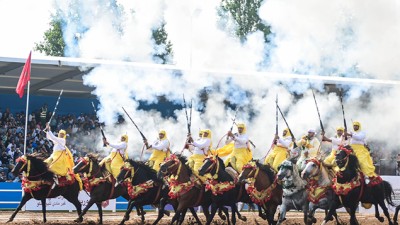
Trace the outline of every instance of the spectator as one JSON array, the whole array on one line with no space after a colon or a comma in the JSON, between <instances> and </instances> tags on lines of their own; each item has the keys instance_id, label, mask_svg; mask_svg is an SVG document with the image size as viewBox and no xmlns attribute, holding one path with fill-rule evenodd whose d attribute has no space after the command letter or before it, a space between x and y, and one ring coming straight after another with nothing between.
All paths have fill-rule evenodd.
<instances>
[{"instance_id":1,"label":"spectator","mask_svg":"<svg viewBox=\"0 0 400 225\"><path fill-rule=\"evenodd\" d=\"M7 181L5 172L3 171L1 171L0 174L0 182L6 182Z\"/></svg>"}]
</instances>

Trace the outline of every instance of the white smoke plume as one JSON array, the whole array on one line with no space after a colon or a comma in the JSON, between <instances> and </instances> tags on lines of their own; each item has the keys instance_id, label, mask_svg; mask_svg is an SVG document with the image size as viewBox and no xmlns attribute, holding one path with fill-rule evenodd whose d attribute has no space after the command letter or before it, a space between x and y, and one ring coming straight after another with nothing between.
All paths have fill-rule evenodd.
<instances>
[{"instance_id":1,"label":"white smoke plume","mask_svg":"<svg viewBox=\"0 0 400 225\"><path fill-rule=\"evenodd\" d=\"M198 130L208 128L212 130L214 148L231 125L234 110L223 103L227 100L233 104L241 107L236 119L246 123L249 135L257 147L254 154L257 159L264 156L270 145L275 131L275 98L278 93L279 103L294 134L299 139L310 127L319 130L319 122L310 86L314 88L321 116L327 133L333 135L335 127L344 125L338 95L324 92L322 81L280 79L263 74L255 75L255 70L286 74L292 73L314 75L397 80L400 70L395 59L399 58L399 22L396 1L376 2L369 0L321 2L314 0L297 1L291 0L267 0L258 13L272 29L271 43L265 44L261 32L251 33L243 43L231 35L232 31L220 26L217 13L218 1L116 1L124 6L121 12L111 11L107 4L99 4L95 1L57 1L59 9L72 21L71 6L79 6L72 9L75 15L81 16L79 23L70 22L65 28L70 51L80 57L146 63L153 63L152 54L156 44L151 38L151 31L163 22L174 52L173 64L183 71L155 68L140 68L130 65L101 65L84 77L85 84L96 87L94 93L100 101L99 118L108 125L106 132L116 139L127 131L130 138L129 150L130 156L138 157L142 144L140 136L123 111L124 107L150 141L156 139L158 129L165 129L171 141L173 151L181 151L186 135L186 120L184 110L176 109L174 113L175 118L163 118L160 112L139 109L139 101L158 104L158 96L164 96L169 101L182 105L182 93L188 101L193 98L192 132L194 137ZM360 85L343 82L341 86L345 89L344 104L349 129L353 120L360 121L370 140L385 141L390 149L399 145L398 141L388 138L395 133L396 126L400 121L397 116L400 112L394 101L399 94L398 86ZM110 128L116 121L118 115L124 115L127 124L116 131ZM199 92L208 92L206 105L201 104ZM279 133L286 126L279 115ZM83 36L75 33L81 29L87 30ZM391 119L378 124L384 118Z\"/></svg>"}]
</instances>

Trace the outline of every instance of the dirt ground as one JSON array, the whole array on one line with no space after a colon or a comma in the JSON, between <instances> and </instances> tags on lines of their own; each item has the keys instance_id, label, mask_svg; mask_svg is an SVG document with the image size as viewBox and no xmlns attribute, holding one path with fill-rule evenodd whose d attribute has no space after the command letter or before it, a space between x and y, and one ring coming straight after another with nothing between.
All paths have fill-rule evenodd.
<instances>
[{"instance_id":1,"label":"dirt ground","mask_svg":"<svg viewBox=\"0 0 400 225\"><path fill-rule=\"evenodd\" d=\"M8 224L6 225L14 224L19 225L38 224L42 224L42 212L19 212L13 222L6 223L13 211L0 211L0 224ZM74 224L73 220L78 217L75 212L47 212L47 224L53 225L64 224ZM103 224L118 224L122 219L124 212L104 212L103 219ZM242 214L247 217L247 222L239 221L237 223L238 225L253 224L267 224L267 222L258 217L255 212L243 212ZM388 224L386 217L384 223L380 223L373 215L358 214L357 217L360 224L377 225ZM298 225L302 224L302 213L290 212L287 215L287 220L282 224L289 225ZM85 217L83 224L97 224L98 220L98 216L97 212L89 212ZM136 213L132 211L130 220L124 224L140 224L140 220ZM156 216L155 212L147 212L146 217L146 224L150 224L155 220ZM349 224L349 216L344 213L340 213L339 216L344 223L342 224ZM172 217L167 217L165 216L159 224L163 225L168 224ZM317 213L316 216L318 220L316 224L321 224L323 216L323 213ZM214 224L220 225L221 224L227 224L219 219L214 219ZM192 219L187 216L184 224L191 224ZM201 213L200 218L204 224L205 223L205 219ZM334 222L330 222L327 224L337 224Z\"/></svg>"}]
</instances>

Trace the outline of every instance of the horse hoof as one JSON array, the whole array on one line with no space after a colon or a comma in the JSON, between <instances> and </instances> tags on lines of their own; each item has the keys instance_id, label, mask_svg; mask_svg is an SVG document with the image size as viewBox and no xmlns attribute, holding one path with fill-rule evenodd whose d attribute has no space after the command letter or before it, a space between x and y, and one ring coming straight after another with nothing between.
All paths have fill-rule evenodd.
<instances>
[{"instance_id":1,"label":"horse hoof","mask_svg":"<svg viewBox=\"0 0 400 225\"><path fill-rule=\"evenodd\" d=\"M225 221L226 220L226 216L221 214L220 217L221 219Z\"/></svg>"},{"instance_id":2,"label":"horse hoof","mask_svg":"<svg viewBox=\"0 0 400 225\"><path fill-rule=\"evenodd\" d=\"M12 222L14 220L10 218L6 223Z\"/></svg>"},{"instance_id":3,"label":"horse hoof","mask_svg":"<svg viewBox=\"0 0 400 225\"><path fill-rule=\"evenodd\" d=\"M164 214L169 217L170 216L170 212L168 210L164 210Z\"/></svg>"},{"instance_id":4,"label":"horse hoof","mask_svg":"<svg viewBox=\"0 0 400 225\"><path fill-rule=\"evenodd\" d=\"M315 217L314 218L313 217L311 221L313 222L311 223L316 223L317 221Z\"/></svg>"},{"instance_id":5,"label":"horse hoof","mask_svg":"<svg viewBox=\"0 0 400 225\"><path fill-rule=\"evenodd\" d=\"M247 217L246 216L242 216L240 219L243 221L247 221Z\"/></svg>"},{"instance_id":6,"label":"horse hoof","mask_svg":"<svg viewBox=\"0 0 400 225\"><path fill-rule=\"evenodd\" d=\"M378 219L381 223L384 222L384 218L382 217L378 217Z\"/></svg>"},{"instance_id":7,"label":"horse hoof","mask_svg":"<svg viewBox=\"0 0 400 225\"><path fill-rule=\"evenodd\" d=\"M80 223L84 220L82 219L84 218L80 217L76 219L75 218L74 222L79 223Z\"/></svg>"}]
</instances>

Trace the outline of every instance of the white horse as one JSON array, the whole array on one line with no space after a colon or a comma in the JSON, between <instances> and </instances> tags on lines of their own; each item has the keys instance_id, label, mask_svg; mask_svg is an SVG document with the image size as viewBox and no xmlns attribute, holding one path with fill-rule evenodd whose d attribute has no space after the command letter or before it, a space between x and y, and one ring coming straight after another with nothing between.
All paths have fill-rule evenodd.
<instances>
[{"instance_id":1,"label":"white horse","mask_svg":"<svg viewBox=\"0 0 400 225\"><path fill-rule=\"evenodd\" d=\"M312 224L317 222L314 216L316 209L320 208L325 210L325 216L333 199L334 193L331 187L332 183L332 180L329 176L327 168L317 159L313 158L313 159L308 160L300 176L307 181L307 187L308 195L307 199L309 203L309 210L308 219L306 224ZM336 212L336 211L332 214L335 218L338 225L340 225Z\"/></svg>"},{"instance_id":2,"label":"white horse","mask_svg":"<svg viewBox=\"0 0 400 225\"><path fill-rule=\"evenodd\" d=\"M307 216L308 208L307 199L308 193L306 190L306 184L307 184L305 180L301 179L297 166L293 162L289 160L284 160L278 168L279 170L277 176L280 181L282 181L283 193L282 204L280 208L280 215L277 224L281 224L285 220L286 212L293 209L294 210L300 211L300 210L304 212L304 223L307 223Z\"/></svg>"}]
</instances>

